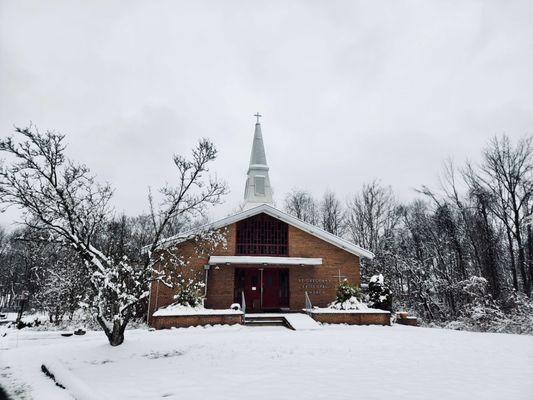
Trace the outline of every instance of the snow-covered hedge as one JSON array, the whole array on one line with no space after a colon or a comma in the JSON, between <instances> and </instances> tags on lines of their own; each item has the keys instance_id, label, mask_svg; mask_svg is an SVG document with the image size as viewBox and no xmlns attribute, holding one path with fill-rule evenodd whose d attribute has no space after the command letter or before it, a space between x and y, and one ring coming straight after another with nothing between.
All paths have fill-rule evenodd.
<instances>
[{"instance_id":1,"label":"snow-covered hedge","mask_svg":"<svg viewBox=\"0 0 533 400\"><path fill-rule=\"evenodd\" d=\"M341 302L335 301L328 306L329 308L339 310L369 310L368 306L355 297L352 297L346 300L347 301Z\"/></svg>"},{"instance_id":2,"label":"snow-covered hedge","mask_svg":"<svg viewBox=\"0 0 533 400\"><path fill-rule=\"evenodd\" d=\"M80 309L73 313L72 318L65 318L58 322L50 322L48 316L42 313L32 312L24 313L21 320L25 326L21 329L36 331L74 331L75 329L82 328L93 331L98 331L102 330L101 326L95 321L87 310ZM126 329L128 330L132 329L147 328L145 319L140 318L138 319L132 319ZM10 326L14 328L17 326L13 322Z\"/></svg>"},{"instance_id":3,"label":"snow-covered hedge","mask_svg":"<svg viewBox=\"0 0 533 400\"><path fill-rule=\"evenodd\" d=\"M489 294L485 293L477 297L467 306L458 319L443 324L443 327L451 329L486 332L504 333L527 334L533 335L533 301L521 293L513 292L509 293L506 299L495 301Z\"/></svg>"},{"instance_id":4,"label":"snow-covered hedge","mask_svg":"<svg viewBox=\"0 0 533 400\"><path fill-rule=\"evenodd\" d=\"M360 290L357 286L350 285L348 281L344 279L337 288L336 293L336 297L335 301L330 304L328 308L340 310L364 310L368 308L361 300L362 295Z\"/></svg>"}]
</instances>

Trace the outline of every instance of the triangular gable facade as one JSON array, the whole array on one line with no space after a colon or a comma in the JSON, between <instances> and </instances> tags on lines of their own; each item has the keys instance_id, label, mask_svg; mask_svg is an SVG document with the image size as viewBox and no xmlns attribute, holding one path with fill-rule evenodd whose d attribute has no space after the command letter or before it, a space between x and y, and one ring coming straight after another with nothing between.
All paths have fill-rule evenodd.
<instances>
[{"instance_id":1,"label":"triangular gable facade","mask_svg":"<svg viewBox=\"0 0 533 400\"><path fill-rule=\"evenodd\" d=\"M183 241L192 236L197 232L204 230L217 230L253 216L263 213L280 220L325 241L359 257L370 259L375 258L373 253L344 239L286 213L268 204L261 204L257 206L229 216L203 226L179 236L169 238L161 242L161 247L165 248L169 246Z\"/></svg>"}]
</instances>

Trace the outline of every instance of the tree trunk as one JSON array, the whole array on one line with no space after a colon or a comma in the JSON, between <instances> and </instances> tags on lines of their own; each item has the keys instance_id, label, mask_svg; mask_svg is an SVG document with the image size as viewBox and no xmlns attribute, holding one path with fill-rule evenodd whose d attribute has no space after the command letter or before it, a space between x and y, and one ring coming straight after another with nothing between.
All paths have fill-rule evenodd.
<instances>
[{"instance_id":1,"label":"tree trunk","mask_svg":"<svg viewBox=\"0 0 533 400\"><path fill-rule=\"evenodd\" d=\"M511 264L511 269L513 282L513 286L515 290L518 290L518 285L516 268L515 263L513 244L513 242L509 228L506 228L506 230L508 241L508 246Z\"/></svg>"},{"instance_id":2,"label":"tree trunk","mask_svg":"<svg viewBox=\"0 0 533 400\"><path fill-rule=\"evenodd\" d=\"M126 325L124 324L121 325L118 321L115 321L114 326L113 324L113 329L110 336L108 334L108 339L111 346L117 346L122 344L124 340L124 333Z\"/></svg>"},{"instance_id":3,"label":"tree trunk","mask_svg":"<svg viewBox=\"0 0 533 400\"><path fill-rule=\"evenodd\" d=\"M530 283L526 272L525 259L525 252L521 232L520 215L520 211L516 204L517 203L516 198L514 193L512 193L513 207L513 211L514 235L517 243L518 251L518 265L521 276L523 282L524 292L529 296L531 292L530 289Z\"/></svg>"},{"instance_id":4,"label":"tree trunk","mask_svg":"<svg viewBox=\"0 0 533 400\"><path fill-rule=\"evenodd\" d=\"M104 331L108 339L110 345L114 347L122 344L124 340L124 332L128 322L130 318L125 318L122 322L118 319L113 321L112 329L110 329L105 322L102 317L98 316L97 321Z\"/></svg>"},{"instance_id":5,"label":"tree trunk","mask_svg":"<svg viewBox=\"0 0 533 400\"><path fill-rule=\"evenodd\" d=\"M531 294L529 278L528 280L528 274L526 273L525 264L526 263L525 258L525 253L524 248L521 242L519 243L518 260L520 269L520 273L522 278L523 283L524 291L528 296Z\"/></svg>"},{"instance_id":6,"label":"tree trunk","mask_svg":"<svg viewBox=\"0 0 533 400\"><path fill-rule=\"evenodd\" d=\"M498 266L497 255L495 251L495 243L491 226L488 218L487 211L484 204L481 204L482 226L481 233L483 253L485 260L483 268L486 272L486 275L489 279L492 295L497 299L500 295L500 291L501 287L500 278L498 271Z\"/></svg>"},{"instance_id":7,"label":"tree trunk","mask_svg":"<svg viewBox=\"0 0 533 400\"><path fill-rule=\"evenodd\" d=\"M21 300L20 303L20 307L16 320L17 323L20 322L23 314L26 303L26 300Z\"/></svg>"}]
</instances>

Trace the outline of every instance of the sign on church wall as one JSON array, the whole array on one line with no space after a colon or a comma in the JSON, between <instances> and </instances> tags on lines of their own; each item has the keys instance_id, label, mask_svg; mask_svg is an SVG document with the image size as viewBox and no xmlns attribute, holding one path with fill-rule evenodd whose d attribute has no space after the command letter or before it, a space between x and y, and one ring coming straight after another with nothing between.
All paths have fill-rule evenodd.
<instances>
[{"instance_id":1,"label":"sign on church wall","mask_svg":"<svg viewBox=\"0 0 533 400\"><path fill-rule=\"evenodd\" d=\"M324 278L299 278L298 283L301 289L308 292L308 295L319 295L324 294L327 289L331 289L331 283L330 279Z\"/></svg>"}]
</instances>

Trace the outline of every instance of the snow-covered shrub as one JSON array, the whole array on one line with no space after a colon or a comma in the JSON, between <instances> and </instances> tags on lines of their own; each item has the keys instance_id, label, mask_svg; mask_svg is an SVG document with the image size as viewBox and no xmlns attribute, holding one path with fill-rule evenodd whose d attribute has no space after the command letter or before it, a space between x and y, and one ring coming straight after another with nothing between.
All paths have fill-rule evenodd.
<instances>
[{"instance_id":1,"label":"snow-covered shrub","mask_svg":"<svg viewBox=\"0 0 533 400\"><path fill-rule=\"evenodd\" d=\"M354 297L361 300L361 292L358 286L351 285L345 278L338 286L336 290L336 302L342 303Z\"/></svg>"},{"instance_id":2,"label":"snow-covered shrub","mask_svg":"<svg viewBox=\"0 0 533 400\"><path fill-rule=\"evenodd\" d=\"M177 292L174 296L174 304L182 305L188 307L197 307L202 305L204 283L197 280L193 278L186 278L182 277L175 286Z\"/></svg>"},{"instance_id":3,"label":"snow-covered shrub","mask_svg":"<svg viewBox=\"0 0 533 400\"><path fill-rule=\"evenodd\" d=\"M369 283L368 304L371 308L375 308L384 310L391 311L392 307L392 293L389 287L384 284L384 279L382 274L372 276Z\"/></svg>"},{"instance_id":4,"label":"snow-covered shrub","mask_svg":"<svg viewBox=\"0 0 533 400\"><path fill-rule=\"evenodd\" d=\"M501 300L494 300L487 290L487 281L483 282L483 278L475 277L468 279L472 282L465 284L465 291L468 291L472 298L471 302L465 305L459 316L456 320L444 324L444 328L459 330L502 333L533 334L533 301L523 294L515 291L510 291L505 299Z\"/></svg>"},{"instance_id":5,"label":"snow-covered shrub","mask_svg":"<svg viewBox=\"0 0 533 400\"><path fill-rule=\"evenodd\" d=\"M90 330L101 330L101 328L97 322L93 318L88 310L80 308L73 313L69 318L64 318L60 320L50 320L49 315L42 313L38 313L33 310L24 314L21 320L27 324L23 328L35 331L60 331L64 330L68 331L80 328L84 328Z\"/></svg>"},{"instance_id":6,"label":"snow-covered shrub","mask_svg":"<svg viewBox=\"0 0 533 400\"><path fill-rule=\"evenodd\" d=\"M462 287L463 292L467 294L473 298L484 297L487 295L488 283L487 279L479 276L473 276L468 279L460 282Z\"/></svg>"},{"instance_id":7,"label":"snow-covered shrub","mask_svg":"<svg viewBox=\"0 0 533 400\"><path fill-rule=\"evenodd\" d=\"M342 310L364 310L368 309L368 306L357 298L356 297L352 297L343 302L338 302L337 300L331 303L328 307L333 309Z\"/></svg>"},{"instance_id":8,"label":"snow-covered shrub","mask_svg":"<svg viewBox=\"0 0 533 400\"><path fill-rule=\"evenodd\" d=\"M456 304L458 315L451 319L443 322L433 321L432 326L441 326L448 329L487 332L526 334L533 334L533 301L523 294L509 288L504 298L494 299L490 293L490 286L487 279L477 276L473 276L457 282L449 289L454 295L457 300Z\"/></svg>"},{"instance_id":9,"label":"snow-covered shrub","mask_svg":"<svg viewBox=\"0 0 533 400\"><path fill-rule=\"evenodd\" d=\"M346 279L341 282L337 288L336 293L336 300L329 305L329 308L337 309L342 310L360 310L368 308L361 300L362 295L360 289L356 286L350 285Z\"/></svg>"},{"instance_id":10,"label":"snow-covered shrub","mask_svg":"<svg viewBox=\"0 0 533 400\"><path fill-rule=\"evenodd\" d=\"M27 321L21 320L17 321L15 326L18 330L25 328L37 327L41 325L42 323L40 319L36 318L32 321L25 320Z\"/></svg>"}]
</instances>

